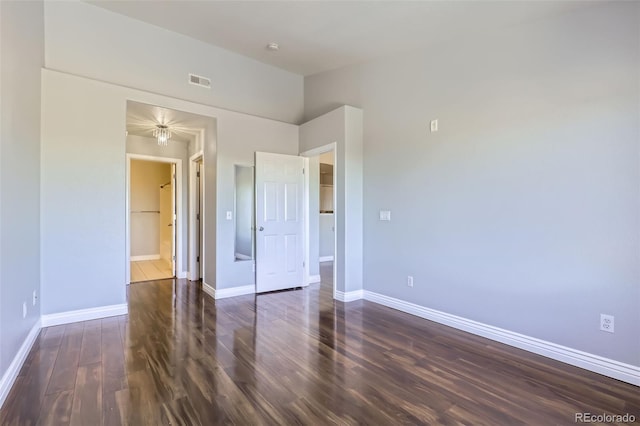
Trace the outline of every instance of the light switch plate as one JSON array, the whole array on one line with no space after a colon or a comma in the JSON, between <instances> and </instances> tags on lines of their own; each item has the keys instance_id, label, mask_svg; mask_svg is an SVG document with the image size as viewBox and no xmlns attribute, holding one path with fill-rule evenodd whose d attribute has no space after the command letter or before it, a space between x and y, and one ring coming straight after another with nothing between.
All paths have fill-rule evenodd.
<instances>
[{"instance_id":1,"label":"light switch plate","mask_svg":"<svg viewBox=\"0 0 640 426\"><path fill-rule=\"evenodd\" d=\"M232 211L227 211L226 214L226 219L228 220L232 220Z\"/></svg>"},{"instance_id":2,"label":"light switch plate","mask_svg":"<svg viewBox=\"0 0 640 426\"><path fill-rule=\"evenodd\" d=\"M391 212L387 210L380 210L379 215L379 220L384 221L390 221L391 219Z\"/></svg>"}]
</instances>

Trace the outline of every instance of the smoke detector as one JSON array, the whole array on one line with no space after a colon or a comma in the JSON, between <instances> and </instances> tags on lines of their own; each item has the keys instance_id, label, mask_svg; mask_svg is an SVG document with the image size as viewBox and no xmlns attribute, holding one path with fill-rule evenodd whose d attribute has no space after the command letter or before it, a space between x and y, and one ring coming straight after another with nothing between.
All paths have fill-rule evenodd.
<instances>
[{"instance_id":1,"label":"smoke detector","mask_svg":"<svg viewBox=\"0 0 640 426\"><path fill-rule=\"evenodd\" d=\"M272 42L271 42L267 44L266 49L272 51L277 51L279 50L279 46L278 43Z\"/></svg>"}]
</instances>

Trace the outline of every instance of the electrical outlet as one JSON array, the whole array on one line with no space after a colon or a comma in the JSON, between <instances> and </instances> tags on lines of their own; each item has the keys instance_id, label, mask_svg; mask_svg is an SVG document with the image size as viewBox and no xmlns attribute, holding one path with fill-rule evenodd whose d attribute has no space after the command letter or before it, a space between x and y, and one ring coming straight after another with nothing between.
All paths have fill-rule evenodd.
<instances>
[{"instance_id":1,"label":"electrical outlet","mask_svg":"<svg viewBox=\"0 0 640 426\"><path fill-rule=\"evenodd\" d=\"M232 220L233 216L233 215L232 211L226 211L226 219L228 220Z\"/></svg>"},{"instance_id":2,"label":"electrical outlet","mask_svg":"<svg viewBox=\"0 0 640 426\"><path fill-rule=\"evenodd\" d=\"M615 328L614 317L613 315L601 314L600 317L600 330L603 331L613 333L615 332Z\"/></svg>"},{"instance_id":3,"label":"electrical outlet","mask_svg":"<svg viewBox=\"0 0 640 426\"><path fill-rule=\"evenodd\" d=\"M433 132L437 132L438 130L438 119L433 119L435 120L431 120L430 125L430 131Z\"/></svg>"},{"instance_id":4,"label":"electrical outlet","mask_svg":"<svg viewBox=\"0 0 640 426\"><path fill-rule=\"evenodd\" d=\"M414 285L414 281L413 276L408 276L407 279L407 286L409 287L413 287Z\"/></svg>"},{"instance_id":5,"label":"electrical outlet","mask_svg":"<svg viewBox=\"0 0 640 426\"><path fill-rule=\"evenodd\" d=\"M23 319L26 318L27 312L27 306L26 302L27 301L23 302Z\"/></svg>"},{"instance_id":6,"label":"electrical outlet","mask_svg":"<svg viewBox=\"0 0 640 426\"><path fill-rule=\"evenodd\" d=\"M35 306L37 302L37 294L35 289L33 292L33 297L32 302L33 306Z\"/></svg>"}]
</instances>

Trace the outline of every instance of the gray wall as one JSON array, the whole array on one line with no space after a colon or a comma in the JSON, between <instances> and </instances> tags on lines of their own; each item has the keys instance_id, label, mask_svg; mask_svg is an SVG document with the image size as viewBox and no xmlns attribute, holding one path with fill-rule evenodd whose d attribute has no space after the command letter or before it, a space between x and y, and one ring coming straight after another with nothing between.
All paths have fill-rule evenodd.
<instances>
[{"instance_id":1,"label":"gray wall","mask_svg":"<svg viewBox=\"0 0 640 426\"><path fill-rule=\"evenodd\" d=\"M293 123L299 122L302 116L303 104L303 77L182 35L79 1L54 1L45 3L46 64L48 68L187 100ZM211 90L188 84L188 73L193 73L211 78L212 86Z\"/></svg>"},{"instance_id":2,"label":"gray wall","mask_svg":"<svg viewBox=\"0 0 640 426\"><path fill-rule=\"evenodd\" d=\"M214 120L205 130L204 139L202 148L203 154L203 166L200 171L204 173L203 186L203 211L202 213L203 237L204 262L202 265L203 273L202 281L207 284L215 288L217 273L217 257L218 253L217 246L217 239L219 222L218 221L217 199L218 195L218 167L217 163L218 159L218 121Z\"/></svg>"},{"instance_id":3,"label":"gray wall","mask_svg":"<svg viewBox=\"0 0 640 426\"><path fill-rule=\"evenodd\" d=\"M218 222L216 240L210 241L217 245L215 289L222 289L256 284L253 269L253 262L235 262L234 248L235 234L235 221L226 219L226 211L234 211L235 187L235 165L255 165L254 155L256 151L297 155L298 143L298 126L253 117L249 120L237 114L235 118L218 122L217 169L217 206ZM206 281L210 285L214 286L212 281Z\"/></svg>"},{"instance_id":4,"label":"gray wall","mask_svg":"<svg viewBox=\"0 0 640 426\"><path fill-rule=\"evenodd\" d=\"M309 120L343 103L362 107L365 112L364 185L365 289L459 316L631 364L640 365L640 252L639 143L640 3L610 2L452 42L305 78L305 115ZM599 313L615 314L615 334L599 332ZM391 222L378 221L378 210L391 210ZM440 132L429 133L429 120L439 118ZM415 287L406 287L407 275L414 275Z\"/></svg>"},{"instance_id":5,"label":"gray wall","mask_svg":"<svg viewBox=\"0 0 640 426\"><path fill-rule=\"evenodd\" d=\"M319 219L319 257L334 257L335 242L333 226L334 226L334 214L329 213L315 214Z\"/></svg>"},{"instance_id":6,"label":"gray wall","mask_svg":"<svg viewBox=\"0 0 640 426\"><path fill-rule=\"evenodd\" d=\"M335 287L339 293L362 290L363 280L363 228L362 224L363 180L363 165L362 161L363 149L363 113L360 109L348 106L342 106L307 122L299 127L299 151L303 153L335 143L334 157L336 170L335 199L337 251L334 265L336 278Z\"/></svg>"},{"instance_id":7,"label":"gray wall","mask_svg":"<svg viewBox=\"0 0 640 426\"><path fill-rule=\"evenodd\" d=\"M43 314L47 314L126 303L125 206L126 173L125 164L125 121L127 100L135 101L214 118L210 129L205 130L204 152L205 180L205 282L213 286L231 287L251 283L253 277L250 262L247 270L235 270L233 264L233 221L215 221L226 210L233 210L233 164L238 163L252 163L254 150L279 151L283 153L295 153L297 149L297 126L281 122L256 117L44 69L42 97L42 154L41 158L42 226L41 237ZM225 255L224 262L216 261Z\"/></svg>"},{"instance_id":8,"label":"gray wall","mask_svg":"<svg viewBox=\"0 0 640 426\"><path fill-rule=\"evenodd\" d=\"M0 343L0 378L4 375L30 330L40 318L40 303L32 304L32 294L34 290L40 295L40 99L40 70L44 61L43 18L43 2L15 2L1 1L0 6ZM22 313L23 302L27 303L27 316L23 320Z\"/></svg>"}]
</instances>

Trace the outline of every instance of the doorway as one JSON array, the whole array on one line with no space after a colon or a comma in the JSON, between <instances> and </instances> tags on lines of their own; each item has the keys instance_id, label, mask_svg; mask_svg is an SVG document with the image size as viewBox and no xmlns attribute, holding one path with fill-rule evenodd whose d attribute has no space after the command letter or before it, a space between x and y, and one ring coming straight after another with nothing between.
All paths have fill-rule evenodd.
<instances>
[{"instance_id":1,"label":"doorway","mask_svg":"<svg viewBox=\"0 0 640 426\"><path fill-rule=\"evenodd\" d=\"M180 267L179 260L182 249L179 236L181 231L180 222L180 202L182 190L181 173L181 160L177 159L134 154L127 154L127 203L128 207L127 224L127 250L129 258L127 276L127 283L170 278L175 277Z\"/></svg>"},{"instance_id":2,"label":"doorway","mask_svg":"<svg viewBox=\"0 0 640 426\"><path fill-rule=\"evenodd\" d=\"M336 264L337 258L335 254L337 249L336 234L336 200L337 188L336 169L335 165L336 161L335 154L336 144L332 143L300 154L308 159L309 172L305 181L307 198L306 208L307 212L306 249L306 261L309 266L307 279L310 284L319 282L323 292L328 291L336 298Z\"/></svg>"}]
</instances>

